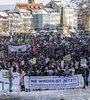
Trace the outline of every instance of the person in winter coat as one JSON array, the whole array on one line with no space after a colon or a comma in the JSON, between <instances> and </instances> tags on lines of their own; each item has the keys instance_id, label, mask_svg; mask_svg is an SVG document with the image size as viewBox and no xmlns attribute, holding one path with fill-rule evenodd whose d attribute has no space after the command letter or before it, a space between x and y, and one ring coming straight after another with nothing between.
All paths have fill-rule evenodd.
<instances>
[{"instance_id":1,"label":"person in winter coat","mask_svg":"<svg viewBox=\"0 0 90 100\"><path fill-rule=\"evenodd\" d=\"M13 73L13 68L11 66L9 69L9 92L13 92L12 91L13 82L12 82L14 78Z\"/></svg>"},{"instance_id":2,"label":"person in winter coat","mask_svg":"<svg viewBox=\"0 0 90 100\"><path fill-rule=\"evenodd\" d=\"M20 83L21 91L25 91L24 79L25 73L23 70L20 75Z\"/></svg>"},{"instance_id":3,"label":"person in winter coat","mask_svg":"<svg viewBox=\"0 0 90 100\"><path fill-rule=\"evenodd\" d=\"M88 81L89 73L89 69L87 65L85 69L84 67L85 77L85 83L88 87Z\"/></svg>"}]
</instances>

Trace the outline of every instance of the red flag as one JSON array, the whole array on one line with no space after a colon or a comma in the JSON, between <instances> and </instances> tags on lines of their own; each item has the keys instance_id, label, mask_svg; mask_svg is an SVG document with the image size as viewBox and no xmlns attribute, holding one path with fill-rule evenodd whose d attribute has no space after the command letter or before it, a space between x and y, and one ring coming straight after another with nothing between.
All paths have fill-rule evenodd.
<instances>
[{"instance_id":1,"label":"red flag","mask_svg":"<svg viewBox=\"0 0 90 100\"><path fill-rule=\"evenodd\" d=\"M36 43L36 39L34 37L34 46Z\"/></svg>"},{"instance_id":2,"label":"red flag","mask_svg":"<svg viewBox=\"0 0 90 100\"><path fill-rule=\"evenodd\" d=\"M5 38L4 43L6 43L6 39Z\"/></svg>"},{"instance_id":3,"label":"red flag","mask_svg":"<svg viewBox=\"0 0 90 100\"><path fill-rule=\"evenodd\" d=\"M3 38L1 41L2 45L3 43Z\"/></svg>"},{"instance_id":4,"label":"red flag","mask_svg":"<svg viewBox=\"0 0 90 100\"><path fill-rule=\"evenodd\" d=\"M10 54L11 53L11 49L9 47L8 53Z\"/></svg>"},{"instance_id":5,"label":"red flag","mask_svg":"<svg viewBox=\"0 0 90 100\"><path fill-rule=\"evenodd\" d=\"M30 46L29 42L27 45L27 48L31 47Z\"/></svg>"},{"instance_id":6,"label":"red flag","mask_svg":"<svg viewBox=\"0 0 90 100\"><path fill-rule=\"evenodd\" d=\"M36 52L36 50L34 46L33 47L33 51Z\"/></svg>"}]
</instances>

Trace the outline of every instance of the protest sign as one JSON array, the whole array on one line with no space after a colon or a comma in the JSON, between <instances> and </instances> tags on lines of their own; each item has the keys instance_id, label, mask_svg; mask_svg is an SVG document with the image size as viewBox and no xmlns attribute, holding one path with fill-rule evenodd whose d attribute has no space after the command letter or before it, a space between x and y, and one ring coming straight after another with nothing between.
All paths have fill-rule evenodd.
<instances>
[{"instance_id":1,"label":"protest sign","mask_svg":"<svg viewBox=\"0 0 90 100\"><path fill-rule=\"evenodd\" d=\"M82 58L81 61L81 66L87 66L87 62L85 58Z\"/></svg>"},{"instance_id":2,"label":"protest sign","mask_svg":"<svg viewBox=\"0 0 90 100\"><path fill-rule=\"evenodd\" d=\"M46 58L46 63L50 62L49 61L49 58Z\"/></svg>"},{"instance_id":3,"label":"protest sign","mask_svg":"<svg viewBox=\"0 0 90 100\"><path fill-rule=\"evenodd\" d=\"M8 47L8 51L9 53L14 52L21 50L22 51L26 51L26 45L17 46L13 46L9 45Z\"/></svg>"},{"instance_id":4,"label":"protest sign","mask_svg":"<svg viewBox=\"0 0 90 100\"><path fill-rule=\"evenodd\" d=\"M62 59L61 64L61 68L64 68L64 61Z\"/></svg>"},{"instance_id":5,"label":"protest sign","mask_svg":"<svg viewBox=\"0 0 90 100\"><path fill-rule=\"evenodd\" d=\"M25 61L24 63L24 59L21 63L21 65L24 65Z\"/></svg>"},{"instance_id":6,"label":"protest sign","mask_svg":"<svg viewBox=\"0 0 90 100\"><path fill-rule=\"evenodd\" d=\"M36 58L33 58L33 64L36 64Z\"/></svg>"},{"instance_id":7,"label":"protest sign","mask_svg":"<svg viewBox=\"0 0 90 100\"><path fill-rule=\"evenodd\" d=\"M65 56L64 55L63 60L69 61L67 60L71 60L71 55L69 54Z\"/></svg>"}]
</instances>

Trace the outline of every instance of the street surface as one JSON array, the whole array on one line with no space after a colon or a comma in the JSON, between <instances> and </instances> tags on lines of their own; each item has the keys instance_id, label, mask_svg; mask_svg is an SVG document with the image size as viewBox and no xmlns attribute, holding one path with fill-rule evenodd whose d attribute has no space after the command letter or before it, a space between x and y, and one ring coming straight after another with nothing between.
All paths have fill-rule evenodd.
<instances>
[{"instance_id":1,"label":"street surface","mask_svg":"<svg viewBox=\"0 0 90 100\"><path fill-rule=\"evenodd\" d=\"M5 92L0 92L0 100L62 100L60 99L69 100L90 100L90 84L88 88L87 86L86 89L78 88L80 89L66 89L62 90L64 89L60 90L48 90L38 91L24 92L11 92L13 93Z\"/></svg>"}]
</instances>

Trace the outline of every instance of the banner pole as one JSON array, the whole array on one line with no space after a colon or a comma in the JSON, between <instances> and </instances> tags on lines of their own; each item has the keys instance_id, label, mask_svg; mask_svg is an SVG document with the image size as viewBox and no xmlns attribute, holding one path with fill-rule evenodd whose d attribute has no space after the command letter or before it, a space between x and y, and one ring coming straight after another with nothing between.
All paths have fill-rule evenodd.
<instances>
[{"instance_id":1,"label":"banner pole","mask_svg":"<svg viewBox=\"0 0 90 100\"><path fill-rule=\"evenodd\" d=\"M4 82L2 82L2 90L4 90Z\"/></svg>"},{"instance_id":2,"label":"banner pole","mask_svg":"<svg viewBox=\"0 0 90 100\"><path fill-rule=\"evenodd\" d=\"M29 76L30 88L30 92L31 90L31 85L30 78Z\"/></svg>"}]
</instances>

